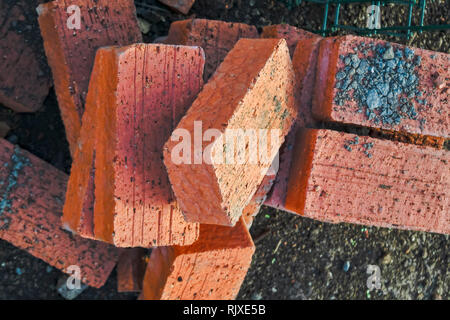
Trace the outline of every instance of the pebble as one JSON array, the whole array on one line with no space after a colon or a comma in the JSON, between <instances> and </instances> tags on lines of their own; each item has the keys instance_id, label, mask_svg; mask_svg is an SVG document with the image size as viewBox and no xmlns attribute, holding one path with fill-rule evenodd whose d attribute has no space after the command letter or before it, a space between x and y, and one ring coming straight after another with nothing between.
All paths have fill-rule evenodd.
<instances>
[{"instance_id":1,"label":"pebble","mask_svg":"<svg viewBox=\"0 0 450 320\"><path fill-rule=\"evenodd\" d=\"M350 261L345 261L344 266L343 264L343 268L344 272L347 272L349 270L350 266Z\"/></svg>"}]
</instances>

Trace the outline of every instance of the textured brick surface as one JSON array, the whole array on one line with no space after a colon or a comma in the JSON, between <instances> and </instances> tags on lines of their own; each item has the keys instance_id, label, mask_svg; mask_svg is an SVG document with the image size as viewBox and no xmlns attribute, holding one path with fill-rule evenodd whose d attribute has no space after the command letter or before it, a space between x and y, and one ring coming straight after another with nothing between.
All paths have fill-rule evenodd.
<instances>
[{"instance_id":1,"label":"textured brick surface","mask_svg":"<svg viewBox=\"0 0 450 320\"><path fill-rule=\"evenodd\" d=\"M49 64L52 70L59 107L65 125L67 138L73 156L80 133L81 123L91 72L95 57L96 51L99 47L113 45L126 45L142 41L142 36L137 23L134 2L130 0L109 1L105 0L57 0L39 6L38 10L40 27ZM71 16L66 9L72 5L76 5L80 8L81 28L73 30L68 28L67 21Z\"/></svg>"},{"instance_id":2,"label":"textured brick surface","mask_svg":"<svg viewBox=\"0 0 450 320\"><path fill-rule=\"evenodd\" d=\"M210 129L216 130L215 141L204 139L200 152L204 151L203 157L198 158L196 153L185 163L175 163L172 158L177 151L179 142L172 139L167 142L164 152L164 159L173 189L185 217L189 221L211 224L234 225L241 215L243 210L257 190L275 155L271 153L267 163L261 156L257 161L249 161L250 155L256 152L250 143L234 149L235 154L226 149L227 135L231 135L231 129L253 130L267 129L269 134L275 134L278 139L265 146L263 140L257 141L259 146L278 150L297 115L294 105L293 93L294 85L294 73L285 40L265 39L241 39L229 54L200 94L176 129L186 131L191 137L195 137L195 121L201 121L202 131L206 132ZM238 162L236 152L245 158L242 164ZM227 152L233 157L232 161L224 161Z\"/></svg>"},{"instance_id":3,"label":"textured brick surface","mask_svg":"<svg viewBox=\"0 0 450 320\"><path fill-rule=\"evenodd\" d=\"M296 79L295 96L296 106L298 110L298 115L295 123L288 135L285 142L280 150L279 161L279 170L273 187L264 204L278 209L287 210L284 206L286 195L292 158L293 148L295 144L295 139L298 129L304 127L310 127L315 128L319 124L313 119L312 112L312 103L315 80L317 60L320 42L323 37L308 33L298 41L292 60ZM290 36L295 39L299 37L298 33L293 33L298 37ZM303 35L300 30L300 35Z\"/></svg>"},{"instance_id":4,"label":"textured brick surface","mask_svg":"<svg viewBox=\"0 0 450 320\"><path fill-rule=\"evenodd\" d=\"M319 130L307 129L300 132L297 141L286 203L286 209L314 219L330 222L344 222L443 233L450 233L449 187L450 183L450 152L443 150L359 136L358 144L350 144L356 140L354 135L328 130Z\"/></svg>"},{"instance_id":5,"label":"textured brick surface","mask_svg":"<svg viewBox=\"0 0 450 320\"><path fill-rule=\"evenodd\" d=\"M279 39L284 38L287 42L291 56L293 56L295 50L297 46L297 43L301 40L307 40L315 38L321 38L313 33L295 27L287 24L280 24L278 25L272 25L263 27L262 33L261 34L261 38L275 38Z\"/></svg>"},{"instance_id":6,"label":"textured brick surface","mask_svg":"<svg viewBox=\"0 0 450 320\"><path fill-rule=\"evenodd\" d=\"M185 222L172 193L162 158L163 145L200 90L203 84L204 54L202 48L181 46L136 44L128 47L111 47L98 50L87 101L82 134L70 177L64 213L64 221L68 228L94 238L112 243L120 247L179 245L189 245L198 238L198 225ZM96 163L93 170L92 163L94 158ZM91 197L93 188L95 196Z\"/></svg>"},{"instance_id":7,"label":"textured brick surface","mask_svg":"<svg viewBox=\"0 0 450 320\"><path fill-rule=\"evenodd\" d=\"M376 122L374 118L369 120L366 107L354 99L346 99L340 106L336 102L336 93L341 89L336 88L338 71L345 67L345 57L349 54L356 53L360 59L374 56L376 49L371 50L370 45L379 45L385 47L388 43L384 41L354 36L346 36L325 39L321 43L319 56L313 107L314 116L322 120L339 122L383 129L399 131L416 134L448 138L450 125L449 109L450 93L448 89L449 83L444 84L440 89L435 82L437 75L450 79L450 55L411 47L413 54L421 57L421 63L414 68L418 82L417 89L423 95L411 97L403 91L401 96L414 106L417 114L413 119L404 115L399 124L390 124L383 121ZM405 54L399 59L406 64L415 64L416 59L405 59ZM406 47L392 43L393 51L404 51ZM386 79L383 71L380 76L382 82L388 83L392 89L393 83ZM355 51L363 42L367 49ZM354 92L350 91L350 98L354 97ZM426 101L419 104L417 99ZM389 96L387 102L393 102ZM364 51L367 51L367 55L363 55ZM382 103L383 109L385 106L383 100ZM362 112L358 112L361 108Z\"/></svg>"},{"instance_id":8,"label":"textured brick surface","mask_svg":"<svg viewBox=\"0 0 450 320\"><path fill-rule=\"evenodd\" d=\"M18 1L8 0L0 0L0 103L18 112L33 112L38 110L42 105L47 95L52 84L51 73L46 61L42 41L37 23L37 17L35 9L41 0L22 0Z\"/></svg>"},{"instance_id":9,"label":"textured brick surface","mask_svg":"<svg viewBox=\"0 0 450 320\"><path fill-rule=\"evenodd\" d=\"M160 0L158 1L184 14L188 14L188 13L195 1L196 0Z\"/></svg>"},{"instance_id":10,"label":"textured brick surface","mask_svg":"<svg viewBox=\"0 0 450 320\"><path fill-rule=\"evenodd\" d=\"M233 228L229 227L209 225L200 225L200 239L192 245L183 247L178 246L157 248L153 250L147 267L140 299L153 300L224 300L235 299L250 265L255 248L249 233L242 219Z\"/></svg>"},{"instance_id":11,"label":"textured brick surface","mask_svg":"<svg viewBox=\"0 0 450 320\"><path fill-rule=\"evenodd\" d=\"M68 272L67 267L75 265L80 267L82 281L89 286L100 287L104 284L115 265L117 260L117 252L115 248L103 243L82 238L60 229L60 221L67 181L67 175L25 151L14 146L5 140L0 139L0 157L1 161L0 170L0 190L1 194L0 211L0 238L7 241L64 272Z\"/></svg>"},{"instance_id":12,"label":"textured brick surface","mask_svg":"<svg viewBox=\"0 0 450 320\"><path fill-rule=\"evenodd\" d=\"M204 49L206 57L206 64L204 77L205 81L209 79L224 59L227 54L234 46L240 38L258 38L259 36L256 27L240 23L230 23L222 21L201 19L191 19L173 22L171 25L168 36L164 43L169 44L187 45L194 46L199 46Z\"/></svg>"},{"instance_id":13,"label":"textured brick surface","mask_svg":"<svg viewBox=\"0 0 450 320\"><path fill-rule=\"evenodd\" d=\"M140 292L142 289L142 285L146 267L146 259L147 250L142 248L128 248L126 249L120 249L120 256L117 265L117 276L118 292Z\"/></svg>"}]
</instances>

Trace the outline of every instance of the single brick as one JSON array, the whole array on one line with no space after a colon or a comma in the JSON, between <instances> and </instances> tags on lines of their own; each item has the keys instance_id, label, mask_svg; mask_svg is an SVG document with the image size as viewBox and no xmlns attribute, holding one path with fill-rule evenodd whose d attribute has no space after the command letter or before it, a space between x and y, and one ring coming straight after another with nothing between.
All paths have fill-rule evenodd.
<instances>
[{"instance_id":1,"label":"single brick","mask_svg":"<svg viewBox=\"0 0 450 320\"><path fill-rule=\"evenodd\" d=\"M231 50L240 38L258 38L259 36L256 27L240 23L230 23L216 20L196 19L190 19L188 20L176 21L171 24L168 37L163 43L182 45L199 46L204 49L206 57L206 63L204 77L206 82L216 70L230 50Z\"/></svg>"},{"instance_id":2,"label":"single brick","mask_svg":"<svg viewBox=\"0 0 450 320\"><path fill-rule=\"evenodd\" d=\"M52 80L50 70L45 59L44 49L37 22L37 15L35 9L42 0L21 0L17 1L5 0L0 0L0 103L13 110L19 112L34 112L41 108L52 84Z\"/></svg>"},{"instance_id":3,"label":"single brick","mask_svg":"<svg viewBox=\"0 0 450 320\"><path fill-rule=\"evenodd\" d=\"M39 23L49 64L52 70L59 106L65 126L67 139L73 156L77 145L77 141L80 135L81 123L91 73L97 49L103 46L117 45L121 46L139 42L142 42L142 35L138 26L134 4L133 0L120 0L116 1L102 0L56 0L39 6L37 10L39 15ZM70 11L78 5L81 20L79 29L72 29L78 27L76 23L77 11Z\"/></svg>"},{"instance_id":4,"label":"single brick","mask_svg":"<svg viewBox=\"0 0 450 320\"><path fill-rule=\"evenodd\" d=\"M146 259L147 250L143 248L128 248L126 249L120 249L121 254L117 264L117 274L118 292L140 292L142 289L142 285L146 267Z\"/></svg>"},{"instance_id":5,"label":"single brick","mask_svg":"<svg viewBox=\"0 0 450 320\"><path fill-rule=\"evenodd\" d=\"M186 15L188 13L195 1L196 0L160 0L158 1L182 13Z\"/></svg>"},{"instance_id":6,"label":"single brick","mask_svg":"<svg viewBox=\"0 0 450 320\"><path fill-rule=\"evenodd\" d=\"M439 75L450 79L450 55L442 53L408 47L384 41L354 36L344 36L321 40L313 107L314 116L322 120L404 132L415 135L424 135L445 138L449 138L450 118L448 114L450 96L446 88L439 89L434 82Z\"/></svg>"},{"instance_id":7,"label":"single brick","mask_svg":"<svg viewBox=\"0 0 450 320\"><path fill-rule=\"evenodd\" d=\"M235 299L242 283L250 266L255 247L242 218L234 227L229 227L209 225L200 225L200 240L189 246L160 247L153 249L147 268L140 299L147 300L228 300Z\"/></svg>"},{"instance_id":8,"label":"single brick","mask_svg":"<svg viewBox=\"0 0 450 320\"><path fill-rule=\"evenodd\" d=\"M72 274L75 270L71 270L69 266L78 266L80 270L80 277L85 284L95 287L101 287L106 281L117 261L117 250L113 247L103 243L82 238L72 234L60 228L60 217L64 201L67 181L67 175L29 153L14 146L4 139L0 139L0 157L1 161L0 170L0 192L1 196L0 209L0 238L7 241L66 273Z\"/></svg>"},{"instance_id":9,"label":"single brick","mask_svg":"<svg viewBox=\"0 0 450 320\"><path fill-rule=\"evenodd\" d=\"M294 105L293 92L295 79L291 61L285 39L240 39L199 95L164 148L164 159L175 195L187 221L211 224L234 225L257 190L297 115ZM193 138L193 152L190 156L191 143L185 144ZM202 141L202 136L198 137L198 129L205 133ZM183 149L183 157L179 159L180 148ZM270 146L262 139L267 137L270 142ZM179 134L184 140L179 142Z\"/></svg>"},{"instance_id":10,"label":"single brick","mask_svg":"<svg viewBox=\"0 0 450 320\"><path fill-rule=\"evenodd\" d=\"M151 44L138 44L125 47L111 47L98 49L88 95L82 133L72 169L64 212L63 220L67 227L86 236L112 243L119 247L144 247L192 244L198 237L198 224L185 222L183 216L173 195L162 159L163 145L200 90L203 84L204 54L202 48Z\"/></svg>"},{"instance_id":11,"label":"single brick","mask_svg":"<svg viewBox=\"0 0 450 320\"><path fill-rule=\"evenodd\" d=\"M321 38L321 37L313 33L295 27L287 24L280 24L278 25L271 25L263 27L263 30L261 34L261 38L275 38L279 39L284 38L287 42L291 56L292 57L299 41L303 40L307 40L315 38Z\"/></svg>"},{"instance_id":12,"label":"single brick","mask_svg":"<svg viewBox=\"0 0 450 320\"><path fill-rule=\"evenodd\" d=\"M279 158L280 161L278 173L272 189L265 202L266 205L282 210L286 210L284 205L286 197L287 187L292 158L293 148L295 144L295 138L299 129L305 127L317 128L318 124L314 119L312 115L312 107L313 91L315 82L316 68L320 42L322 37L312 34L308 34L309 38L305 37L305 39L299 40L293 56L293 65L296 77L295 98L296 104L298 111L298 116L294 125L288 135L285 142L281 148Z\"/></svg>"},{"instance_id":13,"label":"single brick","mask_svg":"<svg viewBox=\"0 0 450 320\"><path fill-rule=\"evenodd\" d=\"M433 148L365 137L360 137L350 134L328 130L305 129L298 134L286 203L286 209L314 219L335 223L342 222L442 233L446 234L450 233L450 212L449 207L450 191L450 153L445 150L438 150Z\"/></svg>"}]
</instances>

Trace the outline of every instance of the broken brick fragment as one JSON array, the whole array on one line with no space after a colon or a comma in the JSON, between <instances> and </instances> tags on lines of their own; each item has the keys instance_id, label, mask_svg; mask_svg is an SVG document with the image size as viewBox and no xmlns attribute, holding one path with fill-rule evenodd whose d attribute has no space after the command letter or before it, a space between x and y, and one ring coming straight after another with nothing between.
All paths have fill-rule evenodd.
<instances>
[{"instance_id":1,"label":"broken brick fragment","mask_svg":"<svg viewBox=\"0 0 450 320\"><path fill-rule=\"evenodd\" d=\"M293 92L294 86L294 73L285 39L241 39L227 56L180 122L164 149L164 160L175 195L187 221L211 224L234 225L257 190L297 115L294 104ZM179 160L180 147L187 144L179 142L178 135L192 137L194 143L188 146ZM197 141L198 129L205 133L203 141ZM242 144L235 141L248 141L248 135L252 143ZM265 135L270 142L270 148L264 140Z\"/></svg>"},{"instance_id":2,"label":"broken brick fragment","mask_svg":"<svg viewBox=\"0 0 450 320\"><path fill-rule=\"evenodd\" d=\"M198 237L198 224L186 222L173 195L162 159L163 145L200 90L203 84L204 54L202 48L152 44L137 44L125 47L106 47L98 50L90 85L83 122L82 133L72 168L64 211L63 222L68 228L86 236L112 243L119 247L145 247L192 244Z\"/></svg>"},{"instance_id":3,"label":"broken brick fragment","mask_svg":"<svg viewBox=\"0 0 450 320\"><path fill-rule=\"evenodd\" d=\"M0 0L0 103L9 108L17 112L34 112L41 108L52 84L51 74L45 56L42 40L37 22L37 15L35 9L42 0L22 0L16 1L4 0Z\"/></svg>"},{"instance_id":4,"label":"broken brick fragment","mask_svg":"<svg viewBox=\"0 0 450 320\"><path fill-rule=\"evenodd\" d=\"M52 70L57 98L63 121L65 126L67 139L73 156L77 145L77 141L80 135L81 122L88 89L90 76L97 49L104 46L117 45L122 46L142 41L142 35L138 26L134 4L133 0L120 0L116 1L102 0L56 0L40 5L37 10L39 15L39 23L49 64ZM77 13L75 7L79 7L80 29L77 28Z\"/></svg>"},{"instance_id":5,"label":"broken brick fragment","mask_svg":"<svg viewBox=\"0 0 450 320\"><path fill-rule=\"evenodd\" d=\"M171 24L168 36L164 43L169 44L195 46L199 46L203 48L206 56L206 63L204 76L205 82L209 79L224 59L228 52L232 49L239 39L244 38L258 38L259 36L256 27L241 23L231 23L217 20L197 19L190 19L188 20L176 21Z\"/></svg>"},{"instance_id":6,"label":"broken brick fragment","mask_svg":"<svg viewBox=\"0 0 450 320\"><path fill-rule=\"evenodd\" d=\"M275 25L264 26L261 34L261 38L270 38L285 39L287 43L291 55L292 57L297 46L297 43L301 40L306 40L316 38L322 38L315 34L299 28L286 24L279 24Z\"/></svg>"},{"instance_id":7,"label":"broken brick fragment","mask_svg":"<svg viewBox=\"0 0 450 320\"><path fill-rule=\"evenodd\" d=\"M316 68L320 42L323 38L311 33L310 37L297 41L297 45L292 60L296 77L295 98L298 114L296 121L288 135L285 142L280 150L279 159L279 169L272 189L265 202L265 205L273 207L277 209L286 210L284 206L285 202L293 151L297 132L300 128L309 127L315 128L319 125L312 115L312 103L316 72Z\"/></svg>"},{"instance_id":8,"label":"broken brick fragment","mask_svg":"<svg viewBox=\"0 0 450 320\"><path fill-rule=\"evenodd\" d=\"M120 249L121 253L117 265L117 276L118 292L140 292L142 289L142 285L146 267L147 262L145 258L148 250L141 248L129 248L125 249Z\"/></svg>"},{"instance_id":9,"label":"broken brick fragment","mask_svg":"<svg viewBox=\"0 0 450 320\"><path fill-rule=\"evenodd\" d=\"M382 227L388 227L448 234L450 230L450 213L448 204L450 185L449 165L450 161L450 153L445 150L353 135L346 133L329 130L304 129L299 132L295 148L285 207L290 211L318 220L335 223L345 222Z\"/></svg>"},{"instance_id":10,"label":"broken brick fragment","mask_svg":"<svg viewBox=\"0 0 450 320\"><path fill-rule=\"evenodd\" d=\"M158 1L186 15L188 13L195 1L196 0L160 0Z\"/></svg>"},{"instance_id":11,"label":"broken brick fragment","mask_svg":"<svg viewBox=\"0 0 450 320\"><path fill-rule=\"evenodd\" d=\"M349 35L340 37L328 38L321 41L313 105L313 113L318 120L363 126L386 130L402 132L413 135L431 136L444 139L449 137L450 120L448 116L449 94L447 90L436 87L434 81L437 74L450 79L450 55L448 54L409 47L380 40Z\"/></svg>"},{"instance_id":12,"label":"broken brick fragment","mask_svg":"<svg viewBox=\"0 0 450 320\"><path fill-rule=\"evenodd\" d=\"M233 227L229 227L210 225L200 225L200 240L189 246L160 247L153 249L147 267L143 284L143 289L139 298L143 300L230 300L235 299L250 266L255 247L245 224L242 219Z\"/></svg>"},{"instance_id":13,"label":"broken brick fragment","mask_svg":"<svg viewBox=\"0 0 450 320\"><path fill-rule=\"evenodd\" d=\"M116 248L103 243L82 238L60 228L60 215L62 210L68 176L47 163L3 139L0 139L0 192L1 196L0 209L0 238L7 241L56 268L76 277L74 266L79 267L81 280L86 284L98 288L104 284L115 265L118 257Z\"/></svg>"}]
</instances>

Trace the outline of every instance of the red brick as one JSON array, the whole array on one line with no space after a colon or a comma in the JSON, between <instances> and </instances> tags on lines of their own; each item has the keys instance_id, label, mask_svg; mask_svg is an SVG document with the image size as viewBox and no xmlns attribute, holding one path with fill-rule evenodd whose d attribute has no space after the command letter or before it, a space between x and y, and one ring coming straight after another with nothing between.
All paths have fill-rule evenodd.
<instances>
[{"instance_id":1,"label":"red brick","mask_svg":"<svg viewBox=\"0 0 450 320\"><path fill-rule=\"evenodd\" d=\"M368 48L370 44L387 46L387 42L381 40L352 36L342 36L344 37L327 38L321 42L319 56L313 107L314 116L323 121L329 121L404 132L411 134L449 138L450 118L448 117L449 93L444 89L437 89L434 83L434 75L438 74L450 79L450 55L421 49L413 48L414 54L422 57L421 65L415 67L419 83L418 90L424 92L422 99L427 99L427 107L420 104L413 98L406 98L408 102L412 103L417 111L417 119L411 119L404 117L398 125L379 122L378 124L368 119L365 113L367 106L361 106L353 99L345 101L343 106L338 106L334 100L338 91L336 87L336 73L346 65L341 57L354 52L354 48L364 42ZM393 50L404 49L404 46L392 43ZM373 56L373 50L369 48L367 56ZM363 57L360 49L357 56ZM364 112L357 112L360 107ZM353 93L349 93L351 98Z\"/></svg>"},{"instance_id":2,"label":"red brick","mask_svg":"<svg viewBox=\"0 0 450 320\"><path fill-rule=\"evenodd\" d=\"M144 247L192 244L198 237L198 224L185 222L172 193L162 158L163 145L200 90L203 84L204 54L202 48L151 44L138 44L125 47L99 48L92 75L83 123L83 129L70 178L63 220L69 228L86 236L112 243L119 247ZM95 157L95 171L91 167ZM92 188L96 194L92 198Z\"/></svg>"},{"instance_id":3,"label":"red brick","mask_svg":"<svg viewBox=\"0 0 450 320\"><path fill-rule=\"evenodd\" d=\"M16 1L4 0L0 0L0 103L17 112L34 112L41 108L52 84L52 80L49 68L45 59L44 50L36 19L37 19L35 8L42 1L34 0L22 0Z\"/></svg>"},{"instance_id":4,"label":"red brick","mask_svg":"<svg viewBox=\"0 0 450 320\"><path fill-rule=\"evenodd\" d=\"M229 227L209 225L200 225L200 239L190 246L159 247L153 250L147 267L140 299L147 300L228 300L235 299L242 283L250 266L255 247L242 218L233 228Z\"/></svg>"},{"instance_id":5,"label":"red brick","mask_svg":"<svg viewBox=\"0 0 450 320\"><path fill-rule=\"evenodd\" d=\"M116 1L102 0L56 0L39 6L38 10L40 27L49 64L52 70L59 106L66 130L66 134L73 157L80 133L81 123L91 73L97 49L103 46L116 45L122 46L142 41L142 36L137 22L134 4L133 0L120 0ZM81 16L81 30L73 30L68 28L67 23L72 14L67 12L67 8L72 5L79 5Z\"/></svg>"},{"instance_id":6,"label":"red brick","mask_svg":"<svg viewBox=\"0 0 450 320\"><path fill-rule=\"evenodd\" d=\"M69 266L75 265L80 267L82 280L85 284L95 287L100 287L104 284L115 265L117 260L117 252L115 248L103 243L82 238L72 234L60 228L60 220L67 183L67 175L29 153L14 146L4 139L0 139L0 157L1 161L0 172L1 177L0 188L1 195L0 212L0 238L7 241L64 272L70 273Z\"/></svg>"},{"instance_id":7,"label":"red brick","mask_svg":"<svg viewBox=\"0 0 450 320\"><path fill-rule=\"evenodd\" d=\"M184 14L188 14L188 13L195 1L196 0L158 0L162 3Z\"/></svg>"},{"instance_id":8,"label":"red brick","mask_svg":"<svg viewBox=\"0 0 450 320\"><path fill-rule=\"evenodd\" d=\"M278 173L275 180L274 185L264 204L282 210L286 210L284 205L286 197L287 187L292 158L293 148L295 144L295 138L299 129L305 127L317 127L318 123L314 119L312 115L312 103L317 61L319 46L322 37L312 34L307 34L308 38L299 40L294 53L292 60L296 78L295 97L296 104L298 111L298 116L294 125L288 135L285 142L280 150L279 160L280 160Z\"/></svg>"},{"instance_id":9,"label":"red brick","mask_svg":"<svg viewBox=\"0 0 450 320\"><path fill-rule=\"evenodd\" d=\"M427 147L365 137L359 137L359 144L349 144L349 141L354 141L355 135L328 130L305 129L298 134L286 203L286 208L310 218L335 223L343 222L450 234L450 214L448 201L449 197L450 177L449 171L450 155L448 151ZM373 143L373 147L368 151L364 144ZM346 150L345 145L350 146L352 151Z\"/></svg>"},{"instance_id":10,"label":"red brick","mask_svg":"<svg viewBox=\"0 0 450 320\"><path fill-rule=\"evenodd\" d=\"M241 39L225 59L193 104L178 126L177 131L181 130L195 139L195 121L201 121L202 133L211 129L216 130L214 142L204 141L200 151L205 151L203 156L199 160L194 151L188 160L177 164L172 158L182 142L178 142L173 135L164 148L164 159L175 195L187 221L211 224L234 225L257 190L276 154L271 154L267 161L261 157L255 161L250 161L249 156L255 153L253 144L247 143L242 151L234 148L235 153L223 151L227 146L226 140L231 136L231 130L254 130L267 129L270 134L275 134L279 141L271 141L270 146L264 146L263 141L257 141L259 146L278 150L297 115L294 105L293 92L295 80L291 61L285 40L265 39ZM220 157L227 153L235 157L233 163L220 162ZM237 156L238 151L246 159L239 164ZM191 147L195 147L195 140Z\"/></svg>"},{"instance_id":11,"label":"red brick","mask_svg":"<svg viewBox=\"0 0 450 320\"><path fill-rule=\"evenodd\" d=\"M169 44L173 44L193 46L199 46L204 49L206 57L206 63L204 76L205 82L209 79L224 59L227 54L234 46L240 38L258 38L259 36L256 27L240 23L230 23L216 20L196 19L190 19L188 20L176 21L171 24L168 36L164 43Z\"/></svg>"},{"instance_id":12,"label":"red brick","mask_svg":"<svg viewBox=\"0 0 450 320\"><path fill-rule=\"evenodd\" d=\"M118 292L140 292L142 289L142 285L146 267L146 258L147 250L143 248L128 248L126 249L120 249L121 253L117 265L117 274Z\"/></svg>"},{"instance_id":13,"label":"red brick","mask_svg":"<svg viewBox=\"0 0 450 320\"><path fill-rule=\"evenodd\" d=\"M277 25L272 25L263 27L263 30L261 34L261 38L275 38L279 39L284 38L287 42L291 56L292 57L299 41L303 40L307 40L315 38L322 38L315 34L302 29L297 28L293 26L286 24L281 24Z\"/></svg>"}]
</instances>

